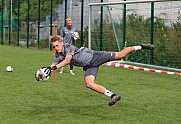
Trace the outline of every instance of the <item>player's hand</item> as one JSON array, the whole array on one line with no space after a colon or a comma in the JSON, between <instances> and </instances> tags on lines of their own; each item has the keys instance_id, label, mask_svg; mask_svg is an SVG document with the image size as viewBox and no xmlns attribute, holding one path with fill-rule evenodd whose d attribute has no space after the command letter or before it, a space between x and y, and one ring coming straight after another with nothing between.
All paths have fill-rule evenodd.
<instances>
[{"instance_id":1,"label":"player's hand","mask_svg":"<svg viewBox=\"0 0 181 124\"><path fill-rule=\"evenodd\" d=\"M49 67L42 67L41 69L37 70L37 72L35 74L35 79L38 81L46 81L50 78L51 72L51 68Z\"/></svg>"},{"instance_id":2,"label":"player's hand","mask_svg":"<svg viewBox=\"0 0 181 124\"><path fill-rule=\"evenodd\" d=\"M74 39L75 40L79 39L80 38L78 32L73 32L72 36Z\"/></svg>"},{"instance_id":3,"label":"player's hand","mask_svg":"<svg viewBox=\"0 0 181 124\"><path fill-rule=\"evenodd\" d=\"M53 66L49 68L51 68L51 70L56 70L57 68L57 66Z\"/></svg>"}]
</instances>

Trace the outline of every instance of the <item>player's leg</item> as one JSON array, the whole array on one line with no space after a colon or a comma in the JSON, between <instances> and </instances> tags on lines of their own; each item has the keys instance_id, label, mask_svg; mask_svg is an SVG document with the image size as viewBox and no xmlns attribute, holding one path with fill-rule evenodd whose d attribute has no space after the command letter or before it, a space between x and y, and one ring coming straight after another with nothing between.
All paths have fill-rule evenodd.
<instances>
[{"instance_id":1,"label":"player's leg","mask_svg":"<svg viewBox=\"0 0 181 124\"><path fill-rule=\"evenodd\" d=\"M127 56L128 54L138 50L144 49L153 50L154 48L154 46L150 44L142 44L138 46L127 47L125 48L121 51L120 52L116 52L115 57L115 59L121 59Z\"/></svg>"},{"instance_id":2,"label":"player's leg","mask_svg":"<svg viewBox=\"0 0 181 124\"><path fill-rule=\"evenodd\" d=\"M135 51L135 48L133 47L127 47L122 50L123 51L117 52L115 54L115 59L121 59L125 57L130 53Z\"/></svg>"},{"instance_id":3,"label":"player's leg","mask_svg":"<svg viewBox=\"0 0 181 124\"><path fill-rule=\"evenodd\" d=\"M98 67L90 67L92 68L88 68L85 72L85 80L84 78L86 86L86 87L99 93L104 94L112 99L111 100L109 103L110 106L114 105L115 103L121 99L122 98L118 95L113 93L105 88L105 87L95 83L95 79L98 71Z\"/></svg>"},{"instance_id":4,"label":"player's leg","mask_svg":"<svg viewBox=\"0 0 181 124\"><path fill-rule=\"evenodd\" d=\"M60 71L60 74L62 74L64 69L64 67L62 67Z\"/></svg>"},{"instance_id":5,"label":"player's leg","mask_svg":"<svg viewBox=\"0 0 181 124\"><path fill-rule=\"evenodd\" d=\"M74 66L70 65L70 73L71 75L75 75L73 71L73 67Z\"/></svg>"},{"instance_id":6,"label":"player's leg","mask_svg":"<svg viewBox=\"0 0 181 124\"><path fill-rule=\"evenodd\" d=\"M100 85L95 83L95 77L92 75L88 75L90 76L86 76L85 79L85 83L86 87L91 89L99 93L104 94L106 90L106 88ZM112 94L113 93L109 94L112 95Z\"/></svg>"}]
</instances>

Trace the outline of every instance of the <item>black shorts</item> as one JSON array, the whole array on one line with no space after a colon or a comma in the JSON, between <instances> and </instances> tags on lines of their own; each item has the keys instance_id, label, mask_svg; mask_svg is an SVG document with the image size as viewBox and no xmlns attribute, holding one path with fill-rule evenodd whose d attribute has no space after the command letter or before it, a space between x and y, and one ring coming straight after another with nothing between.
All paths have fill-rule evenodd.
<instances>
[{"instance_id":1,"label":"black shorts","mask_svg":"<svg viewBox=\"0 0 181 124\"><path fill-rule=\"evenodd\" d=\"M84 78L85 77L91 75L92 75L96 78L99 67L101 65L104 63L111 61L113 61L115 58L115 52L100 52L102 51L98 52L96 51L93 55L93 57L89 65L85 67L83 67L83 68L85 72Z\"/></svg>"}]
</instances>

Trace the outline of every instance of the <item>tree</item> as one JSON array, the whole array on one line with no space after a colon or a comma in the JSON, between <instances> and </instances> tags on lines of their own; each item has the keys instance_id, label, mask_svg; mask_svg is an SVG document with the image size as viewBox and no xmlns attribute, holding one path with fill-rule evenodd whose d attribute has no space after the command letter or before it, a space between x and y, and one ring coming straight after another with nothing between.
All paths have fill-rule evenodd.
<instances>
[{"instance_id":1,"label":"tree","mask_svg":"<svg viewBox=\"0 0 181 124\"><path fill-rule=\"evenodd\" d=\"M20 9L19 7L20 13L20 20L22 21L26 21L27 16L28 6L27 0L12 0L13 16L13 17L16 21L18 17L18 1L20 1ZM40 0L40 20L43 21L45 20L46 16L48 16L50 13L50 0ZM38 20L38 0L30 0L30 7L29 5L30 9L29 11L30 15L30 21L34 22ZM57 15L57 11L56 13L55 8L57 8L61 3L62 5L63 0L52 0L53 6L53 16L56 16ZM11 1L9 0L5 0L6 4L6 8L9 8L9 4L7 4Z\"/></svg>"}]
</instances>

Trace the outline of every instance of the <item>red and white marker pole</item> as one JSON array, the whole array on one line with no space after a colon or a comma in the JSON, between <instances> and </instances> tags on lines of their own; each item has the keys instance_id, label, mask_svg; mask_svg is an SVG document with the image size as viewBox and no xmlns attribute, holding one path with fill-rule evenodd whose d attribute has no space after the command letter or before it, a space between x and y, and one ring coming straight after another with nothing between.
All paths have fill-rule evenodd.
<instances>
[{"instance_id":1,"label":"red and white marker pole","mask_svg":"<svg viewBox=\"0 0 181 124\"><path fill-rule=\"evenodd\" d=\"M53 36L57 34L57 24L52 24L53 30ZM52 71L54 72L54 83L56 83L56 70ZM53 58L55 58L55 56L56 52L54 48L53 53Z\"/></svg>"},{"instance_id":2,"label":"red and white marker pole","mask_svg":"<svg viewBox=\"0 0 181 124\"><path fill-rule=\"evenodd\" d=\"M164 74L168 74L172 75L181 76L181 73L177 72L172 72L160 70L151 69L147 68L139 67L131 65L123 64L112 62L106 62L108 63L104 63L103 65L108 66L112 66L116 67L125 68L137 70L145 71L150 72L154 72Z\"/></svg>"}]
</instances>

